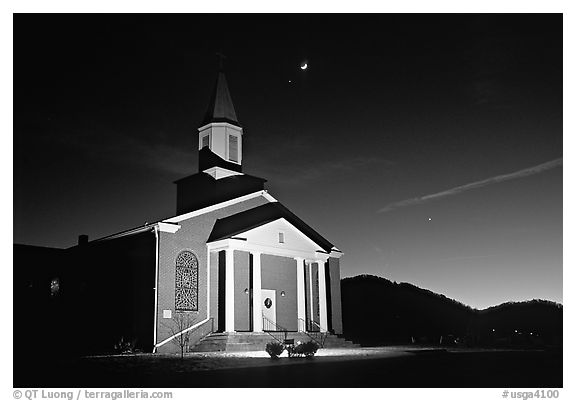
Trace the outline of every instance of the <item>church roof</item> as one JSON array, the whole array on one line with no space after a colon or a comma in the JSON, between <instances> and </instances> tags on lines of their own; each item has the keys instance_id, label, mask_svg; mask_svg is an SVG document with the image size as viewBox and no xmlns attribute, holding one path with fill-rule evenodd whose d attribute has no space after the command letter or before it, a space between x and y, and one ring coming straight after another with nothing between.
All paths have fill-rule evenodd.
<instances>
[{"instance_id":1,"label":"church roof","mask_svg":"<svg viewBox=\"0 0 576 401\"><path fill-rule=\"evenodd\" d=\"M261 206L244 211L216 221L208 241L210 242L229 238L249 230L282 218L285 219L322 248L325 252L330 253L334 246L327 240L279 202L272 202Z\"/></svg>"},{"instance_id":2,"label":"church roof","mask_svg":"<svg viewBox=\"0 0 576 401\"><path fill-rule=\"evenodd\" d=\"M233 199L259 191L264 190L265 179L245 174L235 175L223 178L217 180L207 173L202 172L181 179L175 182L177 185L177 213L178 215L210 206Z\"/></svg>"},{"instance_id":3,"label":"church roof","mask_svg":"<svg viewBox=\"0 0 576 401\"><path fill-rule=\"evenodd\" d=\"M204 147L199 150L199 170L204 171L210 168L215 167L219 167L230 170L238 172L242 172L242 165L224 160L220 156L215 153L208 147Z\"/></svg>"},{"instance_id":4,"label":"church roof","mask_svg":"<svg viewBox=\"0 0 576 401\"><path fill-rule=\"evenodd\" d=\"M218 73L217 79L211 99L203 121L203 125L215 122L227 122L238 126L239 124L228 86L224 71L221 69Z\"/></svg>"}]
</instances>

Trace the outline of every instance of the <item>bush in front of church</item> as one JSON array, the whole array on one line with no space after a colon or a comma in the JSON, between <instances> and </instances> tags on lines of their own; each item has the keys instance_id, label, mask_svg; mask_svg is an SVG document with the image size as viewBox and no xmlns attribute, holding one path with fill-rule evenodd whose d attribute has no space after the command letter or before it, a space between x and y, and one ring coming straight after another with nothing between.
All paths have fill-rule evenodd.
<instances>
[{"instance_id":1,"label":"bush in front of church","mask_svg":"<svg viewBox=\"0 0 576 401\"><path fill-rule=\"evenodd\" d=\"M319 344L312 340L304 343L299 343L295 346L293 348L289 353L289 357L305 357L309 358L313 357L319 348Z\"/></svg>"},{"instance_id":2,"label":"bush in front of church","mask_svg":"<svg viewBox=\"0 0 576 401\"><path fill-rule=\"evenodd\" d=\"M284 351L284 345L278 342L271 342L266 344L266 351L270 356L273 359L277 359L282 352Z\"/></svg>"}]
</instances>

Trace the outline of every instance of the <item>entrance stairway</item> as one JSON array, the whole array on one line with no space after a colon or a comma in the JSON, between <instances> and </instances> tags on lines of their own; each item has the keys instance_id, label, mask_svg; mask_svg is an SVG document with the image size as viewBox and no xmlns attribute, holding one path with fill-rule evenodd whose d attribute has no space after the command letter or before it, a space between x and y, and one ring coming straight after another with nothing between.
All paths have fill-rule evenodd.
<instances>
[{"instance_id":1,"label":"entrance stairway","mask_svg":"<svg viewBox=\"0 0 576 401\"><path fill-rule=\"evenodd\" d=\"M284 332L262 333L240 332L234 333L212 333L205 337L193 347L190 350L190 352L203 352L226 351L230 352L249 351L264 351L267 343L277 341L284 338ZM323 343L323 348L352 348L359 347L359 345L333 334L326 334ZM314 340L314 334L309 335L301 332L286 332L286 339L293 339L295 344L299 341L304 342Z\"/></svg>"}]
</instances>

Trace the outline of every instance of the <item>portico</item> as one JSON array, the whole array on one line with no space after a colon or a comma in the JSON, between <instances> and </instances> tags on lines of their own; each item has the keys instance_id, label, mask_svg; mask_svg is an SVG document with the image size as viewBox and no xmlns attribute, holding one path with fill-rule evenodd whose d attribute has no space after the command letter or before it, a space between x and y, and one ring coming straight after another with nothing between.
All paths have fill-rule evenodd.
<instances>
[{"instance_id":1,"label":"portico","mask_svg":"<svg viewBox=\"0 0 576 401\"><path fill-rule=\"evenodd\" d=\"M329 312L329 288L327 269L330 259L338 259L343 254L330 245L330 252L325 251L326 244L320 245L301 231L283 216L244 231L232 233L207 243L210 258L217 258L223 262L219 262L220 272L225 274L219 280L223 284L219 299L224 300L224 305L217 305L221 313L223 308L224 324L219 324L219 329L226 332L247 331L257 332L283 330L294 331L317 331L326 332L331 328ZM272 295L263 297L263 291ZM250 299L246 303L244 296ZM230 227L230 220L225 224ZM245 319L251 321L247 325Z\"/></svg>"}]
</instances>

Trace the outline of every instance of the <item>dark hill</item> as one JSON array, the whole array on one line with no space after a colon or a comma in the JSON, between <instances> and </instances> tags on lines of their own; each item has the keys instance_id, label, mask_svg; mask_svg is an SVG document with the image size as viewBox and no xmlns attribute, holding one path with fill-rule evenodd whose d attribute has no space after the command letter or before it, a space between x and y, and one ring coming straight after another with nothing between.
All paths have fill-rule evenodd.
<instances>
[{"instance_id":1,"label":"dark hill","mask_svg":"<svg viewBox=\"0 0 576 401\"><path fill-rule=\"evenodd\" d=\"M492 346L523 346L560 345L562 328L562 306L553 302L538 300L516 303L508 303L479 311L440 294L405 283L396 283L380 277L368 275L363 275L341 280L344 334L348 338L366 345L402 343L451 344L462 344Z\"/></svg>"}]
</instances>

